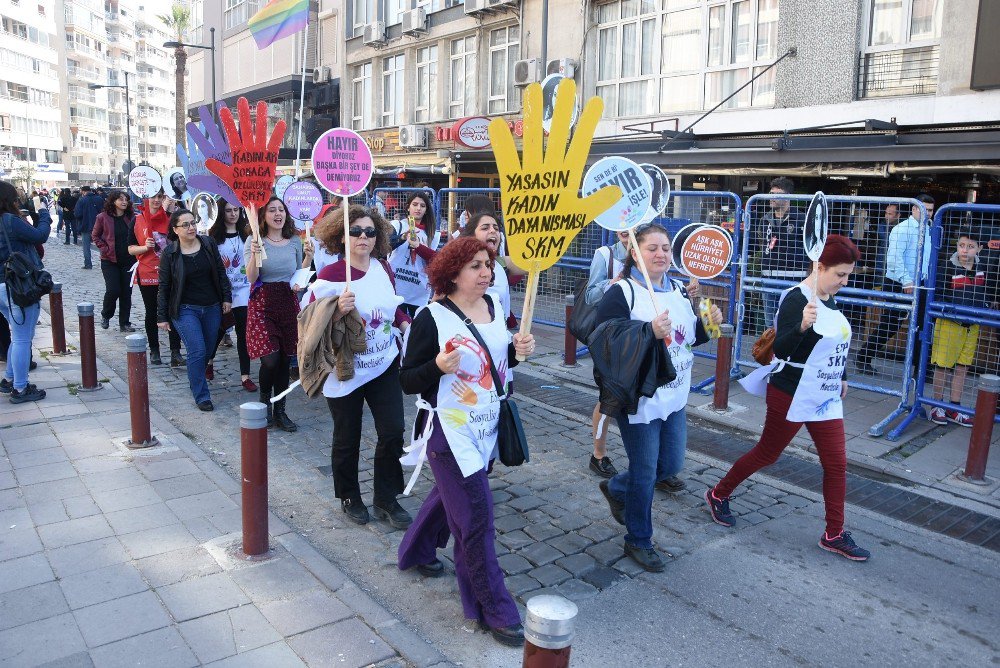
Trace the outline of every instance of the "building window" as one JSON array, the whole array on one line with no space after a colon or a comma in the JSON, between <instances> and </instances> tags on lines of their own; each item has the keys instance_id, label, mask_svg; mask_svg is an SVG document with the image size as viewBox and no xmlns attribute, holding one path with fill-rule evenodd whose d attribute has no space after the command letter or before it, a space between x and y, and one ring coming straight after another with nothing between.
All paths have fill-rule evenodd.
<instances>
[{"instance_id":1,"label":"building window","mask_svg":"<svg viewBox=\"0 0 1000 668\"><path fill-rule=\"evenodd\" d=\"M374 4L373 0L353 0L353 35L358 36L362 35L366 25L373 21L375 18Z\"/></svg>"},{"instance_id":2,"label":"building window","mask_svg":"<svg viewBox=\"0 0 1000 668\"><path fill-rule=\"evenodd\" d=\"M438 87L437 66L438 50L436 45L417 49L416 54L416 96L414 118L415 122L427 122L439 119L438 104Z\"/></svg>"},{"instance_id":3,"label":"building window","mask_svg":"<svg viewBox=\"0 0 1000 668\"><path fill-rule=\"evenodd\" d=\"M597 8L599 27L598 39L601 61L598 67L597 94L603 98L607 109L617 116L630 116L654 113L659 70L656 64L658 4L649 0L620 0L616 2L601 5Z\"/></svg>"},{"instance_id":4,"label":"building window","mask_svg":"<svg viewBox=\"0 0 1000 668\"><path fill-rule=\"evenodd\" d=\"M225 0L225 25L226 29L234 28L245 24L260 8L261 0Z\"/></svg>"},{"instance_id":5,"label":"building window","mask_svg":"<svg viewBox=\"0 0 1000 668\"><path fill-rule=\"evenodd\" d=\"M372 92L371 88L372 68L372 62L354 66L352 84L352 128L356 130L362 130L371 128L372 108Z\"/></svg>"},{"instance_id":6,"label":"building window","mask_svg":"<svg viewBox=\"0 0 1000 668\"><path fill-rule=\"evenodd\" d=\"M187 32L187 39L185 40L195 44L201 44L203 36L203 0L191 0L190 9L190 26Z\"/></svg>"},{"instance_id":7,"label":"building window","mask_svg":"<svg viewBox=\"0 0 1000 668\"><path fill-rule=\"evenodd\" d=\"M942 11L943 0L866 0L865 46L859 57L857 98L878 97L935 93L937 85Z\"/></svg>"},{"instance_id":8,"label":"building window","mask_svg":"<svg viewBox=\"0 0 1000 668\"><path fill-rule=\"evenodd\" d=\"M489 31L490 45L489 57L490 61L488 113L501 113L513 110L520 104L518 89L514 86L513 73L515 64L519 57L519 30L518 25Z\"/></svg>"},{"instance_id":9,"label":"building window","mask_svg":"<svg viewBox=\"0 0 1000 668\"><path fill-rule=\"evenodd\" d=\"M469 36L450 41L450 94L449 113L451 118L460 118L475 113L477 75L476 46L475 36Z\"/></svg>"},{"instance_id":10,"label":"building window","mask_svg":"<svg viewBox=\"0 0 1000 668\"><path fill-rule=\"evenodd\" d=\"M402 124L404 98L403 94L404 86L404 54L397 54L383 59L382 86L382 104L381 123L382 127L394 126Z\"/></svg>"},{"instance_id":11,"label":"building window","mask_svg":"<svg viewBox=\"0 0 1000 668\"><path fill-rule=\"evenodd\" d=\"M385 24L388 26L400 23L402 19L402 13L408 9L409 5L409 0L385 0Z\"/></svg>"}]
</instances>

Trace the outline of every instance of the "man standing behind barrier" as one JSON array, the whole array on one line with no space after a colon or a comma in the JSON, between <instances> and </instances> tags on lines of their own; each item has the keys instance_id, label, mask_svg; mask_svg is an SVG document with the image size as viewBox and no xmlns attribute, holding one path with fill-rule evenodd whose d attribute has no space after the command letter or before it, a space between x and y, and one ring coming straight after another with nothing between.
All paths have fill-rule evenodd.
<instances>
[{"instance_id":1,"label":"man standing behind barrier","mask_svg":"<svg viewBox=\"0 0 1000 668\"><path fill-rule=\"evenodd\" d=\"M770 210L762 218L758 234L762 278L795 282L799 281L808 275L808 259L804 252L802 241L803 216L800 211L792 210L790 199L771 199ZM779 294L766 292L763 295L765 322L765 327L773 326L778 307ZM777 177L770 182L770 194L791 194L794 190L794 182L786 177Z\"/></svg>"},{"instance_id":2,"label":"man standing behind barrier","mask_svg":"<svg viewBox=\"0 0 1000 668\"><path fill-rule=\"evenodd\" d=\"M894 227L889 234L885 290L909 295L914 293L918 276L914 276L917 266L917 255L920 242L921 208L914 204L909 218ZM883 309L879 323L859 351L856 363L859 372L875 375L876 371L871 362L874 357L883 352L887 342L898 333L904 322L908 320L908 314L894 309ZM923 234L923 251L920 266L920 279L927 274L931 252L930 227L936 202L930 195L920 194L917 199L924 204L927 216ZM922 323L926 300L919 293L916 303L918 329ZM919 360L919 355L914 350L913 363L916 368Z\"/></svg>"}]
</instances>

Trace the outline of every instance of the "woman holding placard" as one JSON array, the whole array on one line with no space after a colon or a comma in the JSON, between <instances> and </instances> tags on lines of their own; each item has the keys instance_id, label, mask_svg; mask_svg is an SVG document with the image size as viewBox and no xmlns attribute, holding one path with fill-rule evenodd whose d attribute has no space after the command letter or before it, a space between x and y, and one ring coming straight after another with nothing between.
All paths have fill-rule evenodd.
<instances>
[{"instance_id":1,"label":"woman holding placard","mask_svg":"<svg viewBox=\"0 0 1000 668\"><path fill-rule=\"evenodd\" d=\"M843 530L846 487L846 454L843 418L843 399L848 389L844 375L851 339L851 327L833 297L847 284L860 254L856 244L842 235L829 235L813 273L799 284L782 293L778 309L773 349L777 362L761 367L739 382L752 394L766 393L767 411L763 431L757 444L736 462L725 477L713 488L706 491L705 497L714 521L728 527L736 523L729 507L729 497L739 484L755 472L774 463L804 423L813 439L823 468L823 491L826 513L826 530L819 542L821 548L856 561L868 560L870 553L856 545L849 532Z\"/></svg>"},{"instance_id":2,"label":"woman holding placard","mask_svg":"<svg viewBox=\"0 0 1000 668\"><path fill-rule=\"evenodd\" d=\"M366 401L373 416L377 439L373 460L374 476L373 514L396 528L407 528L413 519L395 498L403 491L403 475L400 461L403 451L404 425L403 399L400 388L397 335L409 328L410 318L398 308L402 300L396 293L392 272L384 257L389 249L390 225L375 211L354 204L349 208L347 233L350 239L350 289L346 284L346 264L343 259L322 269L303 300L305 304L322 297L339 297L333 318L342 319L355 310L361 321L367 343L366 351L353 354L353 376L342 381L333 373L327 377L323 389L334 424L331 461L336 495L349 519L359 524L369 522L369 512L362 499L358 478L363 405ZM314 228L314 235L333 252L343 255L345 234L343 208L334 208Z\"/></svg>"},{"instance_id":3,"label":"woman holding placard","mask_svg":"<svg viewBox=\"0 0 1000 668\"><path fill-rule=\"evenodd\" d=\"M639 226L623 269L623 279L609 288L598 308L597 325L612 320L628 320L649 323L658 346L660 340L669 341L667 347L676 375L674 380L658 388L651 397L640 397L634 414L622 410L616 417L629 463L628 469L600 483L600 489L608 501L613 517L627 528L624 547L625 554L647 571L658 572L664 570L664 563L652 544L652 521L651 512L654 488L657 483L676 475L682 469L686 447L686 409L693 358L692 347L710 340L704 325L695 314L686 291L680 282L669 279L666 275L671 263L671 243L665 228L656 223ZM721 323L724 317L718 307L713 307L710 314L711 323ZM649 288L637 265L643 262L649 277Z\"/></svg>"},{"instance_id":4,"label":"woman holding placard","mask_svg":"<svg viewBox=\"0 0 1000 668\"><path fill-rule=\"evenodd\" d=\"M288 284L298 269L311 266L313 252L311 243L303 252L303 244L297 234L295 224L281 199L272 196L258 212L258 225L262 233L261 242L252 241L244 247L244 259L247 279L252 286L247 311L247 348L251 359L260 359L260 401L266 405L268 425L274 424L284 431L295 432L298 426L287 416L284 398L274 403L272 412L271 396L280 394L288 388L290 375L290 359L296 354L298 302L294 292L304 286ZM258 259L266 248L266 256L258 265Z\"/></svg>"},{"instance_id":5,"label":"woman holding placard","mask_svg":"<svg viewBox=\"0 0 1000 668\"><path fill-rule=\"evenodd\" d=\"M422 191L411 194L406 203L407 218L391 222L394 236L403 242L390 253L388 259L394 273L398 293L403 299L402 309L412 317L418 308L427 304L431 295L426 270L439 244L439 236L429 194Z\"/></svg>"}]
</instances>

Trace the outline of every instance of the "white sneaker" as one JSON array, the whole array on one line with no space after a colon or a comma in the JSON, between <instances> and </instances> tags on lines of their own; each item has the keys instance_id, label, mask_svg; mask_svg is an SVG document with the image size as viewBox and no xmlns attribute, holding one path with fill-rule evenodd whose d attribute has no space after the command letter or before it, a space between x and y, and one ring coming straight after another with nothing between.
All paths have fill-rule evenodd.
<instances>
[{"instance_id":1,"label":"white sneaker","mask_svg":"<svg viewBox=\"0 0 1000 668\"><path fill-rule=\"evenodd\" d=\"M931 422L940 425L947 425L948 421L944 409L938 407L934 407L930 412L929 418Z\"/></svg>"}]
</instances>

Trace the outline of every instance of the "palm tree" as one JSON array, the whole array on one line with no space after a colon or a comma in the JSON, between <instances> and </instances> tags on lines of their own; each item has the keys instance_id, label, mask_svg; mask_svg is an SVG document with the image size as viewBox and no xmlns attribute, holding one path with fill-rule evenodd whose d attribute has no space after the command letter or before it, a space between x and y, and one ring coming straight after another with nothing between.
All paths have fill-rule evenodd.
<instances>
[{"instance_id":1,"label":"palm tree","mask_svg":"<svg viewBox=\"0 0 1000 668\"><path fill-rule=\"evenodd\" d=\"M180 46L174 48L175 62L175 131L176 143L186 147L186 104L184 83L187 55L184 47ZM190 25L190 10L188 6L176 2L172 6L170 15L161 15L157 17L165 26L174 31L176 42L184 42L185 34Z\"/></svg>"}]
</instances>

